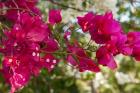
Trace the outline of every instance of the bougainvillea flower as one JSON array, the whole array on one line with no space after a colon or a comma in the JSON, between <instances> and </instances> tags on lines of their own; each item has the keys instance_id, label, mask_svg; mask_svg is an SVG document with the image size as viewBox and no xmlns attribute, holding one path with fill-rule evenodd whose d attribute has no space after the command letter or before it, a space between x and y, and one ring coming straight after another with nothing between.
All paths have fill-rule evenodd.
<instances>
[{"instance_id":1,"label":"bougainvillea flower","mask_svg":"<svg viewBox=\"0 0 140 93\"><path fill-rule=\"evenodd\" d=\"M41 49L42 48L41 43L43 43L45 44L43 48L45 48L49 50L50 51L55 51L58 49L58 45L56 41L52 38L51 37L51 33L49 29L47 24L46 24L42 21L41 17L37 16L32 16L27 13L21 13L20 18L21 16L20 20L17 21L9 31L5 30L4 35L5 33L5 37L2 38L2 46L4 47L1 47L0 51L4 56L2 72L5 77L6 81L11 85L11 93L15 93L13 92L21 88L27 84L31 76L31 75L38 76L40 72L40 70L44 67L42 64L42 59L40 55ZM48 69L50 71L52 67L51 65ZM46 68L48 66L50 66L45 64ZM52 62L55 63L55 60Z\"/></svg>"},{"instance_id":2,"label":"bougainvillea flower","mask_svg":"<svg viewBox=\"0 0 140 93\"><path fill-rule=\"evenodd\" d=\"M24 11L25 13L25 11L30 13L34 15L40 15L41 14L40 10L36 7L36 5L38 1L39 0L34 0L30 1L26 0L7 0L5 3L5 7L10 8L14 8L12 9L7 10L6 16L10 21L15 22L17 21L20 15L21 14L19 13Z\"/></svg>"},{"instance_id":3,"label":"bougainvillea flower","mask_svg":"<svg viewBox=\"0 0 140 93\"><path fill-rule=\"evenodd\" d=\"M50 38L45 41L46 46L44 50L48 52L53 52L59 49L58 42L54 39Z\"/></svg>"},{"instance_id":4,"label":"bougainvillea flower","mask_svg":"<svg viewBox=\"0 0 140 93\"><path fill-rule=\"evenodd\" d=\"M87 13L84 17L77 17L78 21L78 23L82 29L84 31L82 32L86 32L89 31L90 27L91 25L92 27L92 23L94 16L95 15L91 12Z\"/></svg>"},{"instance_id":5,"label":"bougainvillea flower","mask_svg":"<svg viewBox=\"0 0 140 93\"><path fill-rule=\"evenodd\" d=\"M85 57L87 58L83 57L82 57L75 55L76 56L72 55L68 55L67 60L72 66L74 66L79 69L80 72L89 71L95 72L99 72L100 70L100 69L95 63L92 59Z\"/></svg>"},{"instance_id":6,"label":"bougainvillea flower","mask_svg":"<svg viewBox=\"0 0 140 93\"><path fill-rule=\"evenodd\" d=\"M4 7L3 6L3 3L1 1L0 3L0 8Z\"/></svg>"},{"instance_id":7,"label":"bougainvillea flower","mask_svg":"<svg viewBox=\"0 0 140 93\"><path fill-rule=\"evenodd\" d=\"M117 35L118 33L122 33L122 29L120 24L119 23L119 22L114 19L113 20L113 16L112 13L107 12L105 15L95 15L95 16L92 22L92 27L90 27L90 34L92 39L98 44L103 44L110 40L111 36L113 35Z\"/></svg>"},{"instance_id":8,"label":"bougainvillea flower","mask_svg":"<svg viewBox=\"0 0 140 93\"><path fill-rule=\"evenodd\" d=\"M16 92L16 90L21 88L27 84L31 75L35 75L36 76L40 73L41 67L42 66L40 62L39 52L37 52L38 50L37 45L35 49L33 45L33 44L30 43L28 44L24 42L20 43L21 42L18 42L14 45L16 46L11 46L13 45L11 42L9 46L5 46L5 48L4 48L2 53L3 53L5 57L4 58L3 63L2 61L3 65L3 69L2 67L3 74L5 77L5 78L11 86L11 90L12 92L10 93L14 93L15 90ZM14 56L13 58L11 57Z\"/></svg>"},{"instance_id":9,"label":"bougainvillea flower","mask_svg":"<svg viewBox=\"0 0 140 93\"><path fill-rule=\"evenodd\" d=\"M0 8L2 9L4 7L4 3L2 2L0 2ZM2 12L2 10L0 13L1 16Z\"/></svg>"},{"instance_id":10,"label":"bougainvillea flower","mask_svg":"<svg viewBox=\"0 0 140 93\"><path fill-rule=\"evenodd\" d=\"M140 32L129 32L127 35L128 41L127 41L130 45L131 46L136 47L140 47Z\"/></svg>"},{"instance_id":11,"label":"bougainvillea flower","mask_svg":"<svg viewBox=\"0 0 140 93\"><path fill-rule=\"evenodd\" d=\"M71 37L69 40L69 37L71 34L70 30L74 30L73 24L69 30L64 31L64 33L60 33L62 37L60 41L53 35L54 31L50 31L49 27L53 30L52 26L62 21L61 10L57 9L53 9L49 11L49 18L48 16L49 25L42 21L41 12L36 6L38 0L1 0L0 5L1 10L0 13L0 20L2 20L1 24L2 28L0 40L0 53L3 55L2 60L2 66L0 70L4 77L7 83L11 85L10 93L13 93L25 86L29 81L32 76L38 76L40 73L42 68L46 68L49 72L53 70L59 61L52 53L58 54L59 50L62 54L67 56L65 56L68 63L75 67L79 69L80 72L86 71L99 72L100 70L99 66L101 65L109 67L111 69L116 69L117 65L114 59L115 55L121 54L134 57L138 61L140 61L140 32L130 32L126 35L123 31L121 26L119 22L113 18L112 12L108 12L103 15L93 14L95 13L89 12L81 17L77 17L77 21L83 32L87 32L91 35L91 39L96 42L99 46L96 52L96 62L86 53L90 47L86 47L86 49L82 48L76 40ZM10 25L4 24L10 21ZM2 21L6 20L6 22ZM62 49L58 49L62 47Z\"/></svg>"},{"instance_id":12,"label":"bougainvillea flower","mask_svg":"<svg viewBox=\"0 0 140 93\"><path fill-rule=\"evenodd\" d=\"M30 69L25 66L27 65L22 65L24 64L19 61L21 60L19 60L15 57L5 57L3 61L3 67L2 72L6 81L11 85L11 89L10 93L14 93L16 90L21 88L27 84L30 78Z\"/></svg>"},{"instance_id":13,"label":"bougainvillea flower","mask_svg":"<svg viewBox=\"0 0 140 93\"><path fill-rule=\"evenodd\" d=\"M50 33L50 31L47 24L46 24L42 21L41 17L37 16L31 17L33 16L31 16L27 13L24 13L22 14L21 15L22 20L21 18L20 22L17 23L18 25L15 24L14 27L16 29L13 29L14 31L17 30L19 31L16 33L21 33L22 31L22 35L24 35L26 39L27 39L33 42L40 42L44 40L46 37L47 39Z\"/></svg>"},{"instance_id":14,"label":"bougainvillea flower","mask_svg":"<svg viewBox=\"0 0 140 93\"><path fill-rule=\"evenodd\" d=\"M83 72L86 71L99 72L100 70L100 69L95 63L92 59L88 58L86 58L78 57L79 62L79 66L78 69L79 67L79 71Z\"/></svg>"},{"instance_id":15,"label":"bougainvillea flower","mask_svg":"<svg viewBox=\"0 0 140 93\"><path fill-rule=\"evenodd\" d=\"M129 32L127 35L128 41L127 42L132 49L133 49L132 56L138 61L140 61L140 32Z\"/></svg>"},{"instance_id":16,"label":"bougainvillea flower","mask_svg":"<svg viewBox=\"0 0 140 93\"><path fill-rule=\"evenodd\" d=\"M70 35L71 35L71 32L70 31L66 31L64 34L64 39L67 40L68 40Z\"/></svg>"},{"instance_id":17,"label":"bougainvillea flower","mask_svg":"<svg viewBox=\"0 0 140 93\"><path fill-rule=\"evenodd\" d=\"M132 57L133 57L138 61L140 61L140 47L134 47L133 50Z\"/></svg>"},{"instance_id":18,"label":"bougainvillea flower","mask_svg":"<svg viewBox=\"0 0 140 93\"><path fill-rule=\"evenodd\" d=\"M61 14L61 10L51 9L53 10L49 10L49 23L53 25L57 23L61 22L62 19Z\"/></svg>"},{"instance_id":19,"label":"bougainvillea flower","mask_svg":"<svg viewBox=\"0 0 140 93\"><path fill-rule=\"evenodd\" d=\"M53 70L54 69L56 64L59 62L58 59L57 59L51 54L46 54L43 58L42 63L43 67L47 69L48 69L49 72Z\"/></svg>"},{"instance_id":20,"label":"bougainvillea flower","mask_svg":"<svg viewBox=\"0 0 140 93\"><path fill-rule=\"evenodd\" d=\"M30 78L29 76L30 76L29 70L24 67L25 68L21 68L18 70L17 68L17 70L12 73L14 74L10 77L9 81L11 85L12 88L11 89L10 93L14 93L16 90L21 88L27 84Z\"/></svg>"},{"instance_id":21,"label":"bougainvillea flower","mask_svg":"<svg viewBox=\"0 0 140 93\"><path fill-rule=\"evenodd\" d=\"M74 55L68 55L67 57L67 61L73 66L77 66L78 63L74 57Z\"/></svg>"},{"instance_id":22,"label":"bougainvillea flower","mask_svg":"<svg viewBox=\"0 0 140 93\"><path fill-rule=\"evenodd\" d=\"M12 27L14 28L10 30L12 31L5 31L5 34L8 38L7 39L3 41L4 47L5 45L5 48L4 50L6 50L8 54L9 53L11 48L13 48L13 53L15 52L16 54L19 50L20 52L21 54L21 51L24 51L23 53L25 52L29 49L31 44L33 43L37 43L39 45L38 41L39 42L45 42L44 40L49 37L50 30L48 30L48 26L44 23L41 20L38 16L36 17L29 16L29 14L25 13L21 15L23 19ZM14 51L16 48L16 52ZM29 21L32 23L27 22ZM35 47L34 49L36 49ZM23 50L25 49L25 51Z\"/></svg>"},{"instance_id":23,"label":"bougainvillea flower","mask_svg":"<svg viewBox=\"0 0 140 93\"><path fill-rule=\"evenodd\" d=\"M106 48L106 47L103 46L99 48L96 53L96 57L98 61L98 64L102 64L101 65L109 67L111 69L115 69L117 66L113 56Z\"/></svg>"},{"instance_id":24,"label":"bougainvillea flower","mask_svg":"<svg viewBox=\"0 0 140 93\"><path fill-rule=\"evenodd\" d=\"M132 49L129 45L128 43L127 45L127 36L124 34L116 34L118 35L111 36L111 40L106 43L105 45L108 50L109 51L114 55L116 55L121 53L125 55L131 55L132 53Z\"/></svg>"},{"instance_id":25,"label":"bougainvillea flower","mask_svg":"<svg viewBox=\"0 0 140 93\"><path fill-rule=\"evenodd\" d=\"M80 47L76 41L75 46L68 45L68 52L72 53L73 54L69 54L67 57L67 61L72 65L78 68L80 70L78 71L84 72L82 71L86 71L89 70L87 71L99 72L100 70L100 69L91 58L89 58L85 51L83 50L85 49L80 48Z\"/></svg>"}]
</instances>

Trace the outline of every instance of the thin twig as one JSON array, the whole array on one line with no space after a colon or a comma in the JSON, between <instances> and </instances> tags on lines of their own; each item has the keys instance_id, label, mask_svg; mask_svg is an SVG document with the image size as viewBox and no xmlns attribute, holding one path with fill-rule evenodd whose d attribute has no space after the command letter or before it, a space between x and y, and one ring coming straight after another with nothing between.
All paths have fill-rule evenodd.
<instances>
[{"instance_id":1,"label":"thin twig","mask_svg":"<svg viewBox=\"0 0 140 93\"><path fill-rule=\"evenodd\" d=\"M20 8L3 8L5 9L0 9L0 13L1 11L12 10L17 10L26 11L32 14L37 16L39 14L37 14L32 11L26 9Z\"/></svg>"},{"instance_id":2,"label":"thin twig","mask_svg":"<svg viewBox=\"0 0 140 93\"><path fill-rule=\"evenodd\" d=\"M83 10L78 8L73 7L64 5L64 4L59 3L52 0L46 0L52 3L53 4L63 7L68 8L81 12L89 12L87 10Z\"/></svg>"}]
</instances>

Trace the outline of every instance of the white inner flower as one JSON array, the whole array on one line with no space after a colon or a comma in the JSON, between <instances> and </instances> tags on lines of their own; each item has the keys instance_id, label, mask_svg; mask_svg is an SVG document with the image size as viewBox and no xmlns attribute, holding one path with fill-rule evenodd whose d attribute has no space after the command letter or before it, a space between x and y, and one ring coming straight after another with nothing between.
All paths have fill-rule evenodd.
<instances>
[{"instance_id":1,"label":"white inner flower","mask_svg":"<svg viewBox=\"0 0 140 93\"><path fill-rule=\"evenodd\" d=\"M38 56L41 54L37 53L37 57Z\"/></svg>"},{"instance_id":2,"label":"white inner flower","mask_svg":"<svg viewBox=\"0 0 140 93\"><path fill-rule=\"evenodd\" d=\"M54 64L53 66L52 64L50 68L54 68Z\"/></svg>"},{"instance_id":3,"label":"white inner flower","mask_svg":"<svg viewBox=\"0 0 140 93\"><path fill-rule=\"evenodd\" d=\"M56 60L53 60L54 65L56 62Z\"/></svg>"},{"instance_id":4,"label":"white inner flower","mask_svg":"<svg viewBox=\"0 0 140 93\"><path fill-rule=\"evenodd\" d=\"M34 52L32 52L32 56L36 56L36 53Z\"/></svg>"},{"instance_id":5,"label":"white inner flower","mask_svg":"<svg viewBox=\"0 0 140 93\"><path fill-rule=\"evenodd\" d=\"M46 62L50 62L50 59L46 59Z\"/></svg>"},{"instance_id":6,"label":"white inner flower","mask_svg":"<svg viewBox=\"0 0 140 93\"><path fill-rule=\"evenodd\" d=\"M7 60L11 63L13 60L11 59Z\"/></svg>"}]
</instances>

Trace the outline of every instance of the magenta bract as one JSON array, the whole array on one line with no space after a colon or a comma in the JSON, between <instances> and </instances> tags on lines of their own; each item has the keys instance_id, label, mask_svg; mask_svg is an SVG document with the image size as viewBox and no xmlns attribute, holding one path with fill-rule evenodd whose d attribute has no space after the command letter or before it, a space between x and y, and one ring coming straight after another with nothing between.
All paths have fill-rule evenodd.
<instances>
[{"instance_id":1,"label":"magenta bract","mask_svg":"<svg viewBox=\"0 0 140 93\"><path fill-rule=\"evenodd\" d=\"M62 19L61 14L61 10L57 10L53 9L49 11L49 20L50 24L54 25L55 24L61 22Z\"/></svg>"}]
</instances>

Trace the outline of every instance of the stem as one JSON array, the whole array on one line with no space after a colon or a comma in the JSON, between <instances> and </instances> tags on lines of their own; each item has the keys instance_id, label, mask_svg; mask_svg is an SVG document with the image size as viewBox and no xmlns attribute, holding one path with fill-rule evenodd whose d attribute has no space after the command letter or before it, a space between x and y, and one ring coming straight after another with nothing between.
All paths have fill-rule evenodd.
<instances>
[{"instance_id":1,"label":"stem","mask_svg":"<svg viewBox=\"0 0 140 93\"><path fill-rule=\"evenodd\" d=\"M3 9L0 9L0 12L3 11L7 10L5 11L10 10L18 10L30 12L32 14L37 16L39 14L37 14L30 10L21 8L7 8Z\"/></svg>"},{"instance_id":2,"label":"stem","mask_svg":"<svg viewBox=\"0 0 140 93\"><path fill-rule=\"evenodd\" d=\"M81 12L89 12L87 10L83 10L78 8L73 7L64 5L64 4L59 3L52 0L46 0L52 3L53 4L63 7L68 8Z\"/></svg>"},{"instance_id":3,"label":"stem","mask_svg":"<svg viewBox=\"0 0 140 93\"><path fill-rule=\"evenodd\" d=\"M86 46L89 46L91 42L91 37L87 44Z\"/></svg>"},{"instance_id":4,"label":"stem","mask_svg":"<svg viewBox=\"0 0 140 93\"><path fill-rule=\"evenodd\" d=\"M93 80L91 80L91 93L97 93L96 89L95 89Z\"/></svg>"},{"instance_id":5,"label":"stem","mask_svg":"<svg viewBox=\"0 0 140 93\"><path fill-rule=\"evenodd\" d=\"M90 60L90 58L82 57L74 53L70 52L71 53L67 52L62 52L64 51L56 52L49 52L42 50L40 51L43 52L51 54L64 54L68 55L68 54L76 57L83 58L89 60Z\"/></svg>"},{"instance_id":6,"label":"stem","mask_svg":"<svg viewBox=\"0 0 140 93\"><path fill-rule=\"evenodd\" d=\"M6 25L4 23L3 25L0 21L0 25L1 29L5 28L9 30L11 29Z\"/></svg>"},{"instance_id":7,"label":"stem","mask_svg":"<svg viewBox=\"0 0 140 93\"><path fill-rule=\"evenodd\" d=\"M20 11L18 9L17 13L18 17L17 19L20 20ZM15 4L16 8L19 8L16 2L14 1L16 0L12 0L13 3Z\"/></svg>"}]
</instances>

